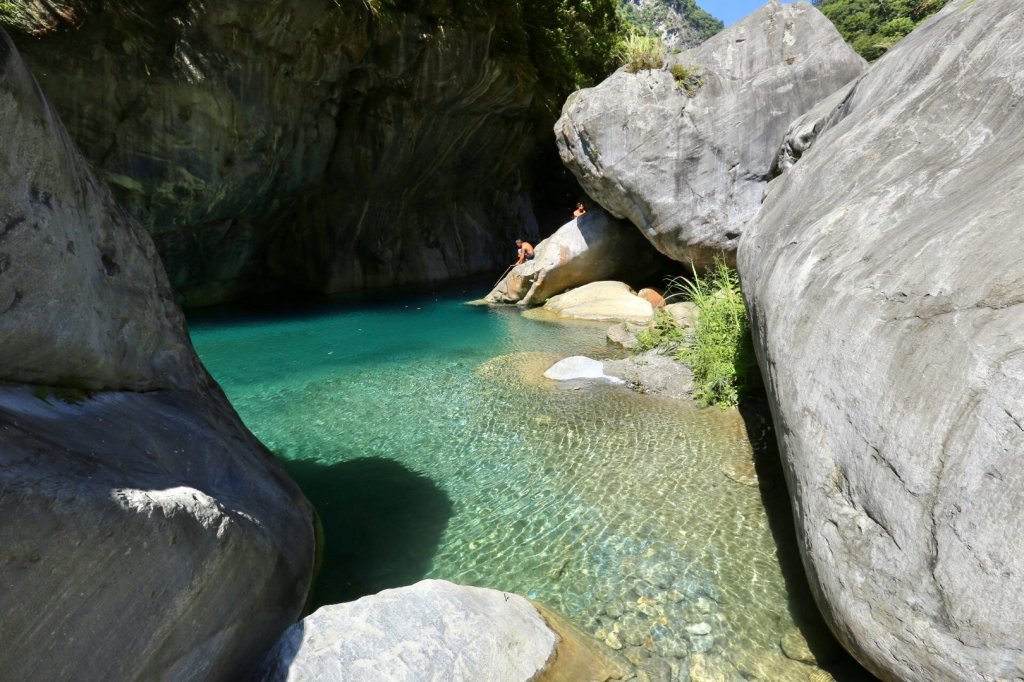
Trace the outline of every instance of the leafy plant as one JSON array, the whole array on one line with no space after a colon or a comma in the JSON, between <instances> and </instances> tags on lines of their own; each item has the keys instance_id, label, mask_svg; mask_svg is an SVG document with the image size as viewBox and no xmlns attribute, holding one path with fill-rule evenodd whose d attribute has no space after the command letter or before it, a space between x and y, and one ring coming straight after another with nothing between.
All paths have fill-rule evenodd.
<instances>
[{"instance_id":1,"label":"leafy plant","mask_svg":"<svg viewBox=\"0 0 1024 682\"><path fill-rule=\"evenodd\" d=\"M704 83L701 70L696 66L689 66L678 63L671 65L669 70L676 82L677 86L683 89L686 93L688 97L693 97Z\"/></svg>"},{"instance_id":2,"label":"leafy plant","mask_svg":"<svg viewBox=\"0 0 1024 682\"><path fill-rule=\"evenodd\" d=\"M651 325L637 333L637 348L639 352L657 349L667 352L675 352L684 341L684 331L672 314L661 308L655 310Z\"/></svg>"},{"instance_id":3,"label":"leafy plant","mask_svg":"<svg viewBox=\"0 0 1024 682\"><path fill-rule=\"evenodd\" d=\"M620 9L622 23L636 32L645 34L658 33L664 34L666 28L686 31L692 29L695 43L700 43L723 29L723 23L699 7L694 0L663 0L653 3L637 3L630 0L621 0Z\"/></svg>"},{"instance_id":4,"label":"leafy plant","mask_svg":"<svg viewBox=\"0 0 1024 682\"><path fill-rule=\"evenodd\" d=\"M664 44L658 36L638 33L630 33L623 38L618 45L617 52L622 63L630 73L636 73L642 70L653 69L659 69L663 66L667 52Z\"/></svg>"},{"instance_id":5,"label":"leafy plant","mask_svg":"<svg viewBox=\"0 0 1024 682\"><path fill-rule=\"evenodd\" d=\"M695 269L691 280L676 278L669 283L670 298L682 296L696 303L699 315L685 345L680 347L677 358L689 364L694 374L695 394L697 400L707 405L736 406L744 394L760 380L738 274L719 258L714 267L705 278L700 278Z\"/></svg>"}]
</instances>

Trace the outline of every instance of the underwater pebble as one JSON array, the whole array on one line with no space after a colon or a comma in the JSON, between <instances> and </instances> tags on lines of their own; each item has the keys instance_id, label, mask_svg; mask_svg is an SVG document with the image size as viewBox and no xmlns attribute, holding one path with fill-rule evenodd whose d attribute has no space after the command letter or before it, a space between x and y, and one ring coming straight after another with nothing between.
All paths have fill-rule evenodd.
<instances>
[{"instance_id":1,"label":"underwater pebble","mask_svg":"<svg viewBox=\"0 0 1024 682\"><path fill-rule=\"evenodd\" d=\"M711 626L705 622L698 623L685 626L685 628L688 633L692 635L707 635L711 633Z\"/></svg>"},{"instance_id":2,"label":"underwater pebble","mask_svg":"<svg viewBox=\"0 0 1024 682\"><path fill-rule=\"evenodd\" d=\"M612 632L613 633L608 633L604 641L610 647L615 650L619 650L623 648L623 645L616 633Z\"/></svg>"},{"instance_id":3,"label":"underwater pebble","mask_svg":"<svg viewBox=\"0 0 1024 682\"><path fill-rule=\"evenodd\" d=\"M715 641L714 637L709 635L695 635L690 637L690 642L694 651L702 653L708 652L713 648Z\"/></svg>"}]
</instances>

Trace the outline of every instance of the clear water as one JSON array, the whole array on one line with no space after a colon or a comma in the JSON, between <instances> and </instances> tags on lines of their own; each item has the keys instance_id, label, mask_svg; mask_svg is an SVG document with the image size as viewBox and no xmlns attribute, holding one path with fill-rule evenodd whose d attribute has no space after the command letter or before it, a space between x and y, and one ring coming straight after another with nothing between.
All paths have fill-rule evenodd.
<instances>
[{"instance_id":1,"label":"clear water","mask_svg":"<svg viewBox=\"0 0 1024 682\"><path fill-rule=\"evenodd\" d=\"M556 325L523 319L515 310L470 307L453 298L432 297L387 304L326 307L285 316L225 314L192 318L192 336L200 356L255 434L279 456L319 511L325 530L325 559L314 597L318 604L338 602L429 577L521 593L553 607L636 664L672 669L673 679L697 679L827 680L824 670L786 658L779 642L801 630L814 644L817 655L834 653L810 604L795 557L778 554L778 543L794 546L783 485L771 462L766 419L636 393L624 388L565 390L539 377L554 360L570 355L614 356L604 337L606 325Z\"/></svg>"}]
</instances>

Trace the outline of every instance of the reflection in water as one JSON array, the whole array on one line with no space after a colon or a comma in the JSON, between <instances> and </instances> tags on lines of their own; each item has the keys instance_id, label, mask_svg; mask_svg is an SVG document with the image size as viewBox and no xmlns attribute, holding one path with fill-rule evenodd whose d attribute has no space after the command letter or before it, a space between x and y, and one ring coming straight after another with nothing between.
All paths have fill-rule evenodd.
<instances>
[{"instance_id":1,"label":"reflection in water","mask_svg":"<svg viewBox=\"0 0 1024 682\"><path fill-rule=\"evenodd\" d=\"M638 666L667 666L678 680L701 675L706 679L829 680L824 670L800 661L822 656L839 679L869 679L841 675L848 664L821 634L795 555L778 554L777 537L791 553L795 547L783 479L773 459L767 421L753 415L710 409L617 388L563 391L536 376L554 355L613 354L595 325L562 326L524 320L515 311L472 308L448 301L420 301L395 309L350 309L256 324L193 322L195 345L251 429L285 461L323 517L328 551L317 594L318 601L336 601L427 576L521 593L554 607Z\"/></svg>"}]
</instances>

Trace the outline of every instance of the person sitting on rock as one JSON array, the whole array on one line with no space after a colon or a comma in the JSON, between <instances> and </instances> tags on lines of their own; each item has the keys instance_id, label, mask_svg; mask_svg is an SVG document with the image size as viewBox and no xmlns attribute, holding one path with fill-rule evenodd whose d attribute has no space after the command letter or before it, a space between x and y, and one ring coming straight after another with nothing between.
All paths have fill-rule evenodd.
<instances>
[{"instance_id":1,"label":"person sitting on rock","mask_svg":"<svg viewBox=\"0 0 1024 682\"><path fill-rule=\"evenodd\" d=\"M573 217L577 218L585 214L586 210L584 203L581 201L577 203L575 211L573 213Z\"/></svg>"},{"instance_id":2,"label":"person sitting on rock","mask_svg":"<svg viewBox=\"0 0 1024 682\"><path fill-rule=\"evenodd\" d=\"M515 242L517 249L518 260L516 261L515 265L519 265L529 260L533 260L535 255L534 252L534 247L529 243L521 239L517 239Z\"/></svg>"}]
</instances>

